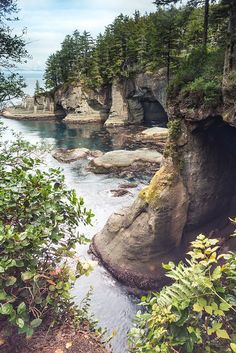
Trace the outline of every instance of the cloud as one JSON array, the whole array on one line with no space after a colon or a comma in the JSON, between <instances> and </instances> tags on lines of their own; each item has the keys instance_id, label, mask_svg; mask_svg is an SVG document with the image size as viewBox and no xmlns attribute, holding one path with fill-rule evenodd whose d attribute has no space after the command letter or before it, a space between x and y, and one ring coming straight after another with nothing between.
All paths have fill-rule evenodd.
<instances>
[{"instance_id":1,"label":"cloud","mask_svg":"<svg viewBox=\"0 0 236 353\"><path fill-rule=\"evenodd\" d=\"M19 15L20 21L14 24L15 30L19 32L22 28L27 27L27 33L26 38L29 43L28 49L33 58L28 63L28 67L44 67L46 59L50 54L58 49L65 36L72 33L76 29L82 32L85 29L95 36L99 33L104 31L104 28L113 21L115 17L121 13L131 15L138 9L142 13L154 11L156 7L152 4L152 0L70 0L42 0L38 1L32 0L18 0L18 6L20 9Z\"/></svg>"}]
</instances>

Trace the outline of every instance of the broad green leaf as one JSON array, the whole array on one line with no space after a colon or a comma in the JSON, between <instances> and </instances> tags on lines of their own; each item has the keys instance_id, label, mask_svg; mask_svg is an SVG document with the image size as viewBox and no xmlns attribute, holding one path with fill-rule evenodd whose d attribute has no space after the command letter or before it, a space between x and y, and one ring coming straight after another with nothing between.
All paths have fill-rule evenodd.
<instances>
[{"instance_id":1,"label":"broad green leaf","mask_svg":"<svg viewBox=\"0 0 236 353\"><path fill-rule=\"evenodd\" d=\"M17 313L20 314L21 314L26 311L26 304L23 302L19 304L17 308Z\"/></svg>"},{"instance_id":2,"label":"broad green leaf","mask_svg":"<svg viewBox=\"0 0 236 353\"><path fill-rule=\"evenodd\" d=\"M8 303L4 304L3 304L0 309L0 312L4 315L10 315L13 311L14 310L12 305Z\"/></svg>"},{"instance_id":3,"label":"broad green leaf","mask_svg":"<svg viewBox=\"0 0 236 353\"><path fill-rule=\"evenodd\" d=\"M211 315L212 315L213 311L212 307L211 306L207 306L204 308L207 313Z\"/></svg>"},{"instance_id":4,"label":"broad green leaf","mask_svg":"<svg viewBox=\"0 0 236 353\"><path fill-rule=\"evenodd\" d=\"M229 311L231 306L227 303L223 302L220 304L220 309L224 311Z\"/></svg>"},{"instance_id":5,"label":"broad green leaf","mask_svg":"<svg viewBox=\"0 0 236 353\"><path fill-rule=\"evenodd\" d=\"M198 300L198 304L203 307L207 306L207 301L203 298L199 298Z\"/></svg>"},{"instance_id":6,"label":"broad green leaf","mask_svg":"<svg viewBox=\"0 0 236 353\"><path fill-rule=\"evenodd\" d=\"M222 275L221 266L217 266L213 272L211 276L211 277L213 281L219 279Z\"/></svg>"},{"instance_id":7,"label":"broad green leaf","mask_svg":"<svg viewBox=\"0 0 236 353\"><path fill-rule=\"evenodd\" d=\"M5 300L7 296L6 292L3 290L1 291L0 292L0 301Z\"/></svg>"},{"instance_id":8,"label":"broad green leaf","mask_svg":"<svg viewBox=\"0 0 236 353\"><path fill-rule=\"evenodd\" d=\"M226 339L230 339L230 338L226 330L220 329L216 331L216 334L218 338Z\"/></svg>"},{"instance_id":9,"label":"broad green leaf","mask_svg":"<svg viewBox=\"0 0 236 353\"><path fill-rule=\"evenodd\" d=\"M197 312L201 312L203 309L203 308L199 303L195 303L193 306L193 310Z\"/></svg>"},{"instance_id":10,"label":"broad green leaf","mask_svg":"<svg viewBox=\"0 0 236 353\"><path fill-rule=\"evenodd\" d=\"M234 343L230 343L230 347L234 353L236 353L236 344Z\"/></svg>"},{"instance_id":11,"label":"broad green leaf","mask_svg":"<svg viewBox=\"0 0 236 353\"><path fill-rule=\"evenodd\" d=\"M23 319L19 318L17 318L16 323L18 327L23 328L24 327L24 323Z\"/></svg>"},{"instance_id":12,"label":"broad green leaf","mask_svg":"<svg viewBox=\"0 0 236 353\"><path fill-rule=\"evenodd\" d=\"M32 328L36 328L40 326L42 322L42 319L38 318L33 320L32 320L30 324L30 325Z\"/></svg>"},{"instance_id":13,"label":"broad green leaf","mask_svg":"<svg viewBox=\"0 0 236 353\"><path fill-rule=\"evenodd\" d=\"M222 327L222 323L214 322L213 322L212 326L215 331L221 328Z\"/></svg>"},{"instance_id":14,"label":"broad green leaf","mask_svg":"<svg viewBox=\"0 0 236 353\"><path fill-rule=\"evenodd\" d=\"M34 275L34 273L28 271L26 272L21 273L21 277L23 281L26 281L32 279Z\"/></svg>"},{"instance_id":15,"label":"broad green leaf","mask_svg":"<svg viewBox=\"0 0 236 353\"><path fill-rule=\"evenodd\" d=\"M9 276L8 278L7 276L6 285L7 286L11 286L15 284L17 280L17 278L13 276Z\"/></svg>"}]
</instances>

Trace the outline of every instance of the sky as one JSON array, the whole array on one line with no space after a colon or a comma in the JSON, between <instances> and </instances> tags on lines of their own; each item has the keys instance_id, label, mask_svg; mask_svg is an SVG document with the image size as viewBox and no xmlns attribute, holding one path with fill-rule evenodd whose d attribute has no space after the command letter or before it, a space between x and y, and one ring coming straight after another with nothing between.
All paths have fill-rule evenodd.
<instances>
[{"instance_id":1,"label":"sky","mask_svg":"<svg viewBox=\"0 0 236 353\"><path fill-rule=\"evenodd\" d=\"M19 0L17 1L20 12L18 13L19 21L14 23L15 32L19 33L24 28L28 28L25 37L28 43L27 48L32 57L27 64L22 65L24 69L44 69L46 60L49 55L60 48L60 44L66 35L72 33L76 29L80 31L86 30L91 33L94 37L101 32L103 32L105 27L113 21L115 17L121 13L128 15L132 15L135 10L139 10L143 15L146 12L150 12L155 10L155 6L152 4L152 0L37 0Z\"/></svg>"}]
</instances>

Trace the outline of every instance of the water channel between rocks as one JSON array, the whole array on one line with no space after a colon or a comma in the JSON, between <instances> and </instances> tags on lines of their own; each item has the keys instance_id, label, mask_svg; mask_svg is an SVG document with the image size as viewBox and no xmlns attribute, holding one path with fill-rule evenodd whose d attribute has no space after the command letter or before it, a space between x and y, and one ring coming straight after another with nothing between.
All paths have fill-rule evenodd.
<instances>
[{"instance_id":1,"label":"water channel between rocks","mask_svg":"<svg viewBox=\"0 0 236 353\"><path fill-rule=\"evenodd\" d=\"M98 321L99 326L107 328L109 334L116 330L116 336L111 340L111 345L114 353L127 353L127 334L134 316L137 310L136 299L127 292L127 289L114 279L103 267L96 264L92 273L87 277L83 276L77 281L73 290L73 294L78 304L85 297L91 286L93 287L90 310ZM45 161L49 167L61 167L65 176L68 187L75 189L79 195L84 197L87 208L91 208L95 216L93 220L93 227L87 227L80 230L90 238L97 232L102 229L108 218L113 212L123 207L130 205L139 191L144 186L145 180L138 180L138 188L130 189L128 194L122 197L115 197L111 194L110 190L119 188L120 184L124 183L125 179L112 177L108 175L96 175L85 170L86 161L79 161L69 164L59 163L48 154ZM56 148L68 148L85 147L93 150L98 149L104 151L108 151L119 148L119 142L116 137L122 138L122 134L116 134L115 138L99 125L90 124L77 126L68 127L61 122L43 121L18 121L1 118L0 120L9 128L5 134L5 138L12 139L12 134L11 129L18 133L22 133L23 137L32 143L43 142L51 144ZM78 254L85 259L91 257L87 254L88 246L78 246Z\"/></svg>"}]
</instances>

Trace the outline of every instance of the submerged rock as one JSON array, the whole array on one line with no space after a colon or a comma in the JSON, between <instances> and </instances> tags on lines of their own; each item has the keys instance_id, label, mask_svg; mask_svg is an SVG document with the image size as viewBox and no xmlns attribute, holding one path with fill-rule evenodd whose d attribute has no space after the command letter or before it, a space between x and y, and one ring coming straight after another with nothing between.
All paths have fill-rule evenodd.
<instances>
[{"instance_id":1,"label":"submerged rock","mask_svg":"<svg viewBox=\"0 0 236 353\"><path fill-rule=\"evenodd\" d=\"M146 169L146 165L150 164L154 164L156 167L159 166L162 160L162 154L158 152L151 150L143 148L144 149L139 149L134 151L122 150L118 150L105 153L103 156L96 158L90 162L89 167L94 173L99 174L103 174L120 171L127 170L139 169L141 166Z\"/></svg>"},{"instance_id":2,"label":"submerged rock","mask_svg":"<svg viewBox=\"0 0 236 353\"><path fill-rule=\"evenodd\" d=\"M120 189L116 189L110 190L110 191L114 197L120 197L124 196L128 194L130 194L130 193L129 191L125 189L119 188Z\"/></svg>"},{"instance_id":3,"label":"submerged rock","mask_svg":"<svg viewBox=\"0 0 236 353\"><path fill-rule=\"evenodd\" d=\"M90 157L95 158L101 157L103 154L104 153L98 150L90 150L86 148L77 148L75 149L59 149L54 152L53 155L54 158L61 162L68 163L76 161L81 159L85 159Z\"/></svg>"},{"instance_id":4,"label":"submerged rock","mask_svg":"<svg viewBox=\"0 0 236 353\"><path fill-rule=\"evenodd\" d=\"M118 186L122 189L127 189L131 188L131 189L139 187L138 186L138 184L136 183L123 183L125 184L121 184Z\"/></svg>"}]
</instances>

